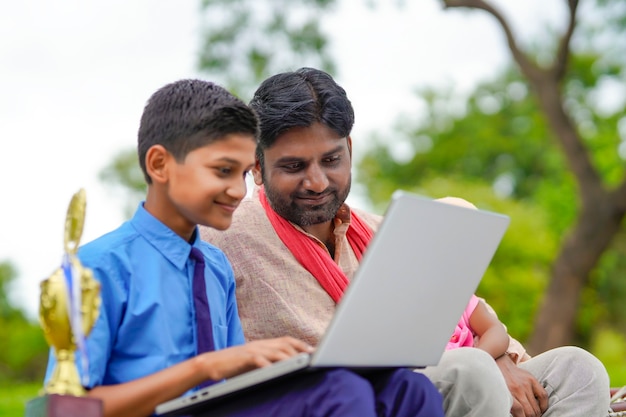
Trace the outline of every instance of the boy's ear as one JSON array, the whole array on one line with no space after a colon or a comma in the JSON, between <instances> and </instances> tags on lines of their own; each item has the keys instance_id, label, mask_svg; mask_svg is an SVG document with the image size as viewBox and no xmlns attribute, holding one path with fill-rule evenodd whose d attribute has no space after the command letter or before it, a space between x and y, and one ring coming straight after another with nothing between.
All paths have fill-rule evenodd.
<instances>
[{"instance_id":1,"label":"boy's ear","mask_svg":"<svg viewBox=\"0 0 626 417\"><path fill-rule=\"evenodd\" d=\"M255 158L255 164L252 170L253 177L256 185L259 186L263 184L261 172L260 162L259 162L258 158Z\"/></svg>"},{"instance_id":2,"label":"boy's ear","mask_svg":"<svg viewBox=\"0 0 626 417\"><path fill-rule=\"evenodd\" d=\"M161 145L154 145L148 149L145 157L146 159L146 171L154 183L165 183L168 179L168 172L167 167L169 159L173 156Z\"/></svg>"}]
</instances>

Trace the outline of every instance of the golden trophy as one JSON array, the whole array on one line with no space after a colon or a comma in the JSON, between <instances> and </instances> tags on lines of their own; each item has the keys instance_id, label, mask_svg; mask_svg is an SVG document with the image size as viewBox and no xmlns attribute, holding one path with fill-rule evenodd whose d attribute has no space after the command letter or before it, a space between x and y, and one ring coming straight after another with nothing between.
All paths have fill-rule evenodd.
<instances>
[{"instance_id":1,"label":"golden trophy","mask_svg":"<svg viewBox=\"0 0 626 417\"><path fill-rule=\"evenodd\" d=\"M56 365L49 380L38 397L28 402L26 409L26 417L99 417L103 416L102 403L99 399L86 397L83 383L88 381L81 381L76 363L76 352L83 369L88 368L88 360L85 344L85 338L90 332L99 314L100 300L100 285L94 278L91 270L82 266L76 255L83 230L86 205L86 193L81 188L72 198L68 208L65 225L64 248L65 252L62 264L50 277L42 281L39 315L45 338L54 351Z\"/></svg>"}]
</instances>

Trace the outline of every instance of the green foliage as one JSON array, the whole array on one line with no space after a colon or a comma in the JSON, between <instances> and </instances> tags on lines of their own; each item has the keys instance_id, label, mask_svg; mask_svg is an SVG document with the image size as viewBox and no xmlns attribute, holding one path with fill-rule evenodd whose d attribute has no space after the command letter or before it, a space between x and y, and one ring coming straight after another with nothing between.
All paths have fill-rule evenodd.
<instances>
[{"instance_id":1,"label":"green foliage","mask_svg":"<svg viewBox=\"0 0 626 417\"><path fill-rule=\"evenodd\" d=\"M551 257L558 245L558 236L550 230L547 213L540 207L508 198L498 197L490 186L478 181L458 181L437 177L421 179L419 187L403 189L434 198L453 196L460 197L472 202L481 209L508 214L511 218L511 223L490 265L485 274L477 291L477 295L483 297L496 311L501 320L506 324L510 334L524 342L532 331L532 320L539 305L540 296L549 280ZM391 186L390 191L396 190Z\"/></svg>"},{"instance_id":2,"label":"green foliage","mask_svg":"<svg viewBox=\"0 0 626 417\"><path fill-rule=\"evenodd\" d=\"M620 124L626 122L626 101L622 99L612 103L605 99L611 97L609 89L617 87L616 83L621 83L625 81L620 73L620 69L613 64L604 64L602 56L592 53L585 53L572 57L565 82L566 90L566 103L569 111L576 123L595 166L608 186L614 186L624 179L624 157L618 151L622 141L618 133Z\"/></svg>"},{"instance_id":3,"label":"green foliage","mask_svg":"<svg viewBox=\"0 0 626 417\"><path fill-rule=\"evenodd\" d=\"M136 149L127 149L118 153L111 162L99 173L99 179L109 186L111 190L119 191L122 193L124 204L124 210L126 217L130 217L136 208L138 204L145 196L147 186L142 172L139 165Z\"/></svg>"},{"instance_id":4,"label":"green foliage","mask_svg":"<svg viewBox=\"0 0 626 417\"><path fill-rule=\"evenodd\" d=\"M387 178L401 186L408 185L424 177L443 174L447 177L482 181L493 184L501 194L520 199L529 198L546 180L559 184L566 181L568 174L563 159L528 87L516 71L509 70L493 80L479 85L467 99L445 91L439 93L429 89L419 91L419 97L425 104L427 111L424 118L400 127L394 141L384 138L374 141L376 148L367 153L358 167L360 178L364 178L374 200L381 198L373 181L368 182L366 178ZM400 161L394 158L394 149L399 142L412 151L413 157Z\"/></svg>"},{"instance_id":5,"label":"green foliage","mask_svg":"<svg viewBox=\"0 0 626 417\"><path fill-rule=\"evenodd\" d=\"M447 195L461 196L483 208L510 214L512 223L478 291L492 304L513 335L522 340L528 338L541 296L550 276L550 265L557 253L561 240L576 221L579 207L577 186L545 115L538 106L528 84L514 67L510 67L493 78L477 86L469 96L460 96L451 89L423 89L418 93L427 110L425 116L399 120L393 134L374 134L363 156L355 162L355 180L367 190L367 196L376 211L382 212L392 192L401 188L436 197ZM323 68L334 74L334 61L329 52L331 41L320 24L321 17L336 6L337 0L204 0L202 4L203 40L198 65L209 76L243 98L249 97L261 80L274 73L307 65ZM626 6L623 0L581 1L573 47L562 86L563 101L579 132L594 166L608 187L617 185L625 176L626 107L622 94L605 101L607 93L624 86L626 77ZM578 343L602 346L608 338L596 335L599 323L607 323L623 332L626 325L626 308L621 301L626 294L626 284L619 278L626 273L626 239L622 233L604 255L583 292L578 322ZM103 178L143 194L143 179L137 187L138 169L135 161L120 155L121 162L112 164ZM535 62L548 63L558 44L555 31L547 31L534 44ZM379 2L370 0L372 6Z\"/></svg>"},{"instance_id":6,"label":"green foliage","mask_svg":"<svg viewBox=\"0 0 626 417\"><path fill-rule=\"evenodd\" d=\"M626 31L626 5L623 0L598 0L587 2L581 2L582 10L580 14L588 17L585 19L580 19L578 25L583 36L577 37L577 49L596 51L602 53L604 60L624 64L626 60L626 56L622 53L626 47L626 38L623 36Z\"/></svg>"},{"instance_id":7,"label":"green foliage","mask_svg":"<svg viewBox=\"0 0 626 417\"><path fill-rule=\"evenodd\" d=\"M609 250L605 253L598 266L592 275L590 285L583 294L578 325L580 334L593 334L600 322L626 335L626 304L622 301L626 299L626 280L621 278L626 270L626 235L623 230L616 238Z\"/></svg>"},{"instance_id":8,"label":"green foliage","mask_svg":"<svg viewBox=\"0 0 626 417\"><path fill-rule=\"evenodd\" d=\"M4 262L0 264L0 328L3 334L0 340L0 383L6 383L10 381L31 381L42 380L47 360L48 346L45 341L41 328L36 324L29 322L23 312L10 305L7 294L11 283L15 278L15 272L11 264Z\"/></svg>"},{"instance_id":9,"label":"green foliage","mask_svg":"<svg viewBox=\"0 0 626 417\"><path fill-rule=\"evenodd\" d=\"M20 317L21 315L20 311L11 305L8 295L11 283L15 278L16 272L12 264L5 262L0 262L0 320L12 320Z\"/></svg>"},{"instance_id":10,"label":"green foliage","mask_svg":"<svg viewBox=\"0 0 626 417\"><path fill-rule=\"evenodd\" d=\"M617 387L626 385L626 337L623 332L618 332L610 328L600 328L596 333L591 347L591 351L606 367L610 377L611 385Z\"/></svg>"},{"instance_id":11,"label":"green foliage","mask_svg":"<svg viewBox=\"0 0 626 417\"><path fill-rule=\"evenodd\" d=\"M294 62L298 67L309 66L320 68L332 73L336 71L335 61L330 54L330 42L321 25L321 17L335 8L337 0L201 0L202 34L198 62L199 68L214 80L245 101L249 101L253 92L261 81L273 74L293 69ZM125 215L129 217L145 194L145 183L137 163L136 150L129 149L121 152L100 172L100 179L114 191L121 191Z\"/></svg>"},{"instance_id":12,"label":"green foliage","mask_svg":"<svg viewBox=\"0 0 626 417\"><path fill-rule=\"evenodd\" d=\"M293 62L297 62L299 66L314 66L334 73L335 65L329 51L329 41L320 24L322 15L334 9L337 0L302 0L298 1L284 0L204 0L202 4L203 30L203 42L199 55L199 67L208 74L240 97L249 99L259 83L270 75L292 69Z\"/></svg>"},{"instance_id":13,"label":"green foliage","mask_svg":"<svg viewBox=\"0 0 626 417\"><path fill-rule=\"evenodd\" d=\"M0 382L13 381L42 381L44 376L48 357L48 346L44 338L41 328L37 325L22 319L21 320L5 321L0 319L0 326L3 330L3 337L0 341Z\"/></svg>"},{"instance_id":14,"label":"green foliage","mask_svg":"<svg viewBox=\"0 0 626 417\"><path fill-rule=\"evenodd\" d=\"M12 384L4 383L0 383L0 416L12 417L23 416L25 413L26 403L37 396L42 387L41 383Z\"/></svg>"},{"instance_id":15,"label":"green foliage","mask_svg":"<svg viewBox=\"0 0 626 417\"><path fill-rule=\"evenodd\" d=\"M431 188L435 197L447 188L449 194L463 197L480 206L480 194L474 191L481 186L510 205L499 205L500 211L510 215L514 221L494 261L494 266L502 259L502 265L488 273L480 289L516 337L526 340L532 327L532 320L540 302L540 297L550 277L550 265L559 250L560 241L576 220L578 208L578 190L558 144L526 83L515 69L508 69L493 79L478 85L468 97L460 97L449 90L439 91L424 89L418 93L427 110L426 117L413 121L403 121L389 137L373 136L370 147L358 163L356 177L365 185L373 205L378 208L396 188L417 189ZM612 112L603 111L593 96L601 93L599 79L616 73L613 68L598 69L598 57L591 54L573 56L570 64L571 70L565 82L566 100L585 141L590 156L606 184L618 184L625 176L624 161L618 151L621 141L616 132L619 123L626 123L626 107L615 107ZM622 328L626 325L626 315L618 294L626 296L626 289L619 277L626 273L623 236L619 236L596 269L588 287L584 289L578 320L578 343L587 346L598 323L609 322ZM515 244L509 251L507 238L515 234ZM499 281L491 278L496 271ZM456 184L442 188L443 183ZM434 189L429 184L438 184Z\"/></svg>"}]
</instances>

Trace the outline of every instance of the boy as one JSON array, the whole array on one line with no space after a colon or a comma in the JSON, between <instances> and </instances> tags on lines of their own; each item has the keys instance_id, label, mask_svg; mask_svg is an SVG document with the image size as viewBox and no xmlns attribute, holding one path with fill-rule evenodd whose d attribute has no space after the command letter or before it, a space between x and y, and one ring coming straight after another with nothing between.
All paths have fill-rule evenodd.
<instances>
[{"instance_id":1,"label":"boy","mask_svg":"<svg viewBox=\"0 0 626 417\"><path fill-rule=\"evenodd\" d=\"M199 239L198 224L222 230L230 226L233 212L246 194L245 177L254 164L258 122L252 110L221 87L201 80L182 80L163 87L152 96L144 109L138 134L138 156L148 187L146 198L139 206L133 218L118 229L82 246L78 257L101 283L102 307L99 317L87 340L89 368L81 371L89 376L88 395L103 399L105 416L148 416L161 403L181 395L208 380L218 381L312 349L304 342L288 337L245 343L238 314L232 268L222 251ZM375 416L377 411L389 416L442 416L441 397L426 377L404 370L380 372L368 379L340 369L307 375L281 384L263 387L206 411L211 416L277 415L294 416ZM196 296L206 297L204 306L195 307ZM195 324L202 319L211 321L209 325ZM195 294L196 284L206 287ZM199 282L193 279L198 270Z\"/></svg>"}]
</instances>

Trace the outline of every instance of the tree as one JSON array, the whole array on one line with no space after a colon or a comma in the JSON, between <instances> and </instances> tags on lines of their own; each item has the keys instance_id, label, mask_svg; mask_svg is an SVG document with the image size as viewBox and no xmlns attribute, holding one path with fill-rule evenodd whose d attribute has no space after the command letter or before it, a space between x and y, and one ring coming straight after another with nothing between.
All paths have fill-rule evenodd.
<instances>
[{"instance_id":1,"label":"tree","mask_svg":"<svg viewBox=\"0 0 626 417\"><path fill-rule=\"evenodd\" d=\"M604 77L624 77L623 68L602 53L602 49L594 51L583 43L579 59L586 58L584 63L588 65L586 75L597 75L590 78L581 78L582 73L570 72L572 65L572 42L579 20L579 0L567 0L568 20L566 29L560 36L551 60L547 65L540 65L526 52L522 50L506 18L488 2L480 0L443 0L445 7L482 10L495 18L503 31L514 61L528 83L546 120L553 137L560 147L577 189L578 205L577 216L572 227L563 241L561 248L552 266L552 277L536 321L536 328L528 348L533 352L540 352L553 347L569 343L573 339L577 309L582 290L588 282L591 273L618 232L626 211L626 181L623 169L623 159L618 157L620 140L615 130L613 145L614 162L607 174L592 152L594 139L601 133L590 132L583 134L584 122L597 124L599 117L589 117L589 113L594 114L586 95L577 95L581 87L591 89ZM623 2L607 0L597 3L605 7L604 13L591 11L592 15L604 15L607 27L622 33L625 13ZM621 109L611 116L623 121L626 114L623 104ZM588 110L587 114L578 120L575 115L576 110Z\"/></svg>"},{"instance_id":2,"label":"tree","mask_svg":"<svg viewBox=\"0 0 626 417\"><path fill-rule=\"evenodd\" d=\"M273 74L284 70L294 62L299 62L303 66L313 66L331 72L335 72L335 62L328 49L328 36L324 34L320 26L320 20L323 14L332 11L336 4L336 0L257 0L253 1L229 0L202 0L204 31L199 61L200 68L210 74L233 92L243 98L251 98L251 94L262 80Z\"/></svg>"},{"instance_id":3,"label":"tree","mask_svg":"<svg viewBox=\"0 0 626 417\"><path fill-rule=\"evenodd\" d=\"M102 182L109 185L111 189L120 190L124 196L124 212L127 217L130 217L140 202L145 196L147 186L138 162L137 150L134 148L120 151L114 158L113 161L100 172L99 177Z\"/></svg>"},{"instance_id":4,"label":"tree","mask_svg":"<svg viewBox=\"0 0 626 417\"><path fill-rule=\"evenodd\" d=\"M567 190L578 206L566 213L573 224L552 265L552 274L546 295L536 321L536 329L529 346L531 351L538 352L559 345L570 343L574 339L576 318L581 293L588 282L592 272L618 232L626 209L626 183L623 179L623 161L617 154L620 141L615 132L615 121L622 120L623 109L607 117L600 116L589 99L602 81L622 76L623 62L611 60L606 47L599 49L598 41L607 30L622 33L625 13L623 3L613 0L601 0L595 3L602 7L601 11L590 10L585 16L600 17L603 27L589 23L579 23L579 1L568 0L567 26L564 32L557 36L557 43L544 45L535 55L546 61L545 66L521 48L505 16L488 2L480 0L443 0L445 8L461 8L481 10L494 17L502 29L513 58L523 78L522 82L529 87L540 110L545 132L538 132L539 140L532 142L535 152L523 152L530 158L527 164L514 164L507 171L507 158L498 157L494 147L486 147L487 153L471 161L467 158L448 158L458 164L461 160L478 166L493 157L501 165L493 167L499 181L514 180L519 193L518 198L524 198L522 187L527 187L529 193L546 196L546 190ZM577 54L573 56L572 45L576 29L580 32ZM580 133L587 125L602 126L602 131ZM560 154L553 152L544 154L543 150L557 143L560 147ZM232 39L242 39L241 26L230 32ZM547 176L554 189L538 182ZM333 2L315 2L319 10ZM273 39L276 33L265 31L265 39ZM571 224L561 220L562 233ZM372 176L380 182L392 181L380 176ZM374 202L376 185L370 182ZM283 1L269 2L282 8ZM267 54L263 62L269 62L273 55ZM213 49L209 42L206 50L209 55ZM280 20L286 22L291 20L280 14ZM484 97L498 97L498 91ZM405 178L416 178L407 171ZM527 169L516 172L522 165ZM545 58L552 52L551 60ZM404 185L401 180L394 185ZM308 5L305 0L299 5ZM253 46L250 51L259 50ZM232 16L242 16L236 12Z\"/></svg>"},{"instance_id":5,"label":"tree","mask_svg":"<svg viewBox=\"0 0 626 417\"><path fill-rule=\"evenodd\" d=\"M446 113L440 103L459 99L440 91L424 91L422 96L430 105L431 111L423 126L411 127L405 121L398 126L409 136L415 160L393 158L399 144L384 136L359 165L357 180L365 183L370 197L375 204L386 200L390 188L414 186L418 179L424 177L423 186L434 183L438 177L445 177L468 190L468 182L486 181L493 190L530 207L540 207L550 229L549 236L565 236L545 274L547 290L536 319L536 328L529 344L531 352L539 352L554 346L572 343L576 334L577 312L589 284L617 287L607 272L623 269L618 256L604 256L619 232L626 208L626 186L623 157L626 147L617 133L619 125L624 137L625 110L623 101L608 109L600 100L609 85L624 85L624 30L626 19L624 3L619 0L586 1L587 10L581 14L578 0L567 1L567 23L564 32L553 31L553 42L543 40L532 48L523 49L504 15L489 2L481 0L441 0L446 9L480 10L495 18L502 29L516 66L495 81L478 87L465 107L469 109L466 115ZM207 20L201 67L218 81L220 74L228 74L223 82L244 97L261 78L284 69L297 58L298 66L311 65L332 70L332 60L328 52L328 39L318 23L321 15L336 6L337 1L307 0L294 1L280 0L205 0L202 14ZM466 139L480 137L480 147ZM459 139L465 139L465 146L459 146Z\"/></svg>"},{"instance_id":6,"label":"tree","mask_svg":"<svg viewBox=\"0 0 626 417\"><path fill-rule=\"evenodd\" d=\"M7 262L0 262L0 325L3 335L0 339L0 384L9 381L42 381L47 359L48 348L41 329L38 325L29 322L23 311L13 306L10 301L8 295L11 282L17 277L12 265Z\"/></svg>"},{"instance_id":7,"label":"tree","mask_svg":"<svg viewBox=\"0 0 626 417\"><path fill-rule=\"evenodd\" d=\"M203 27L202 42L198 62L199 67L213 79L247 102L258 84L270 75L285 70L293 61L330 71L335 72L335 63L329 52L327 35L322 32L319 21L322 13L331 11L337 0L257 0L253 1L237 0L202 0L202 19ZM125 197L124 210L128 217L145 194L145 183L137 162L136 149L120 151L112 162L103 169L99 177L114 190L122 190Z\"/></svg>"}]
</instances>

